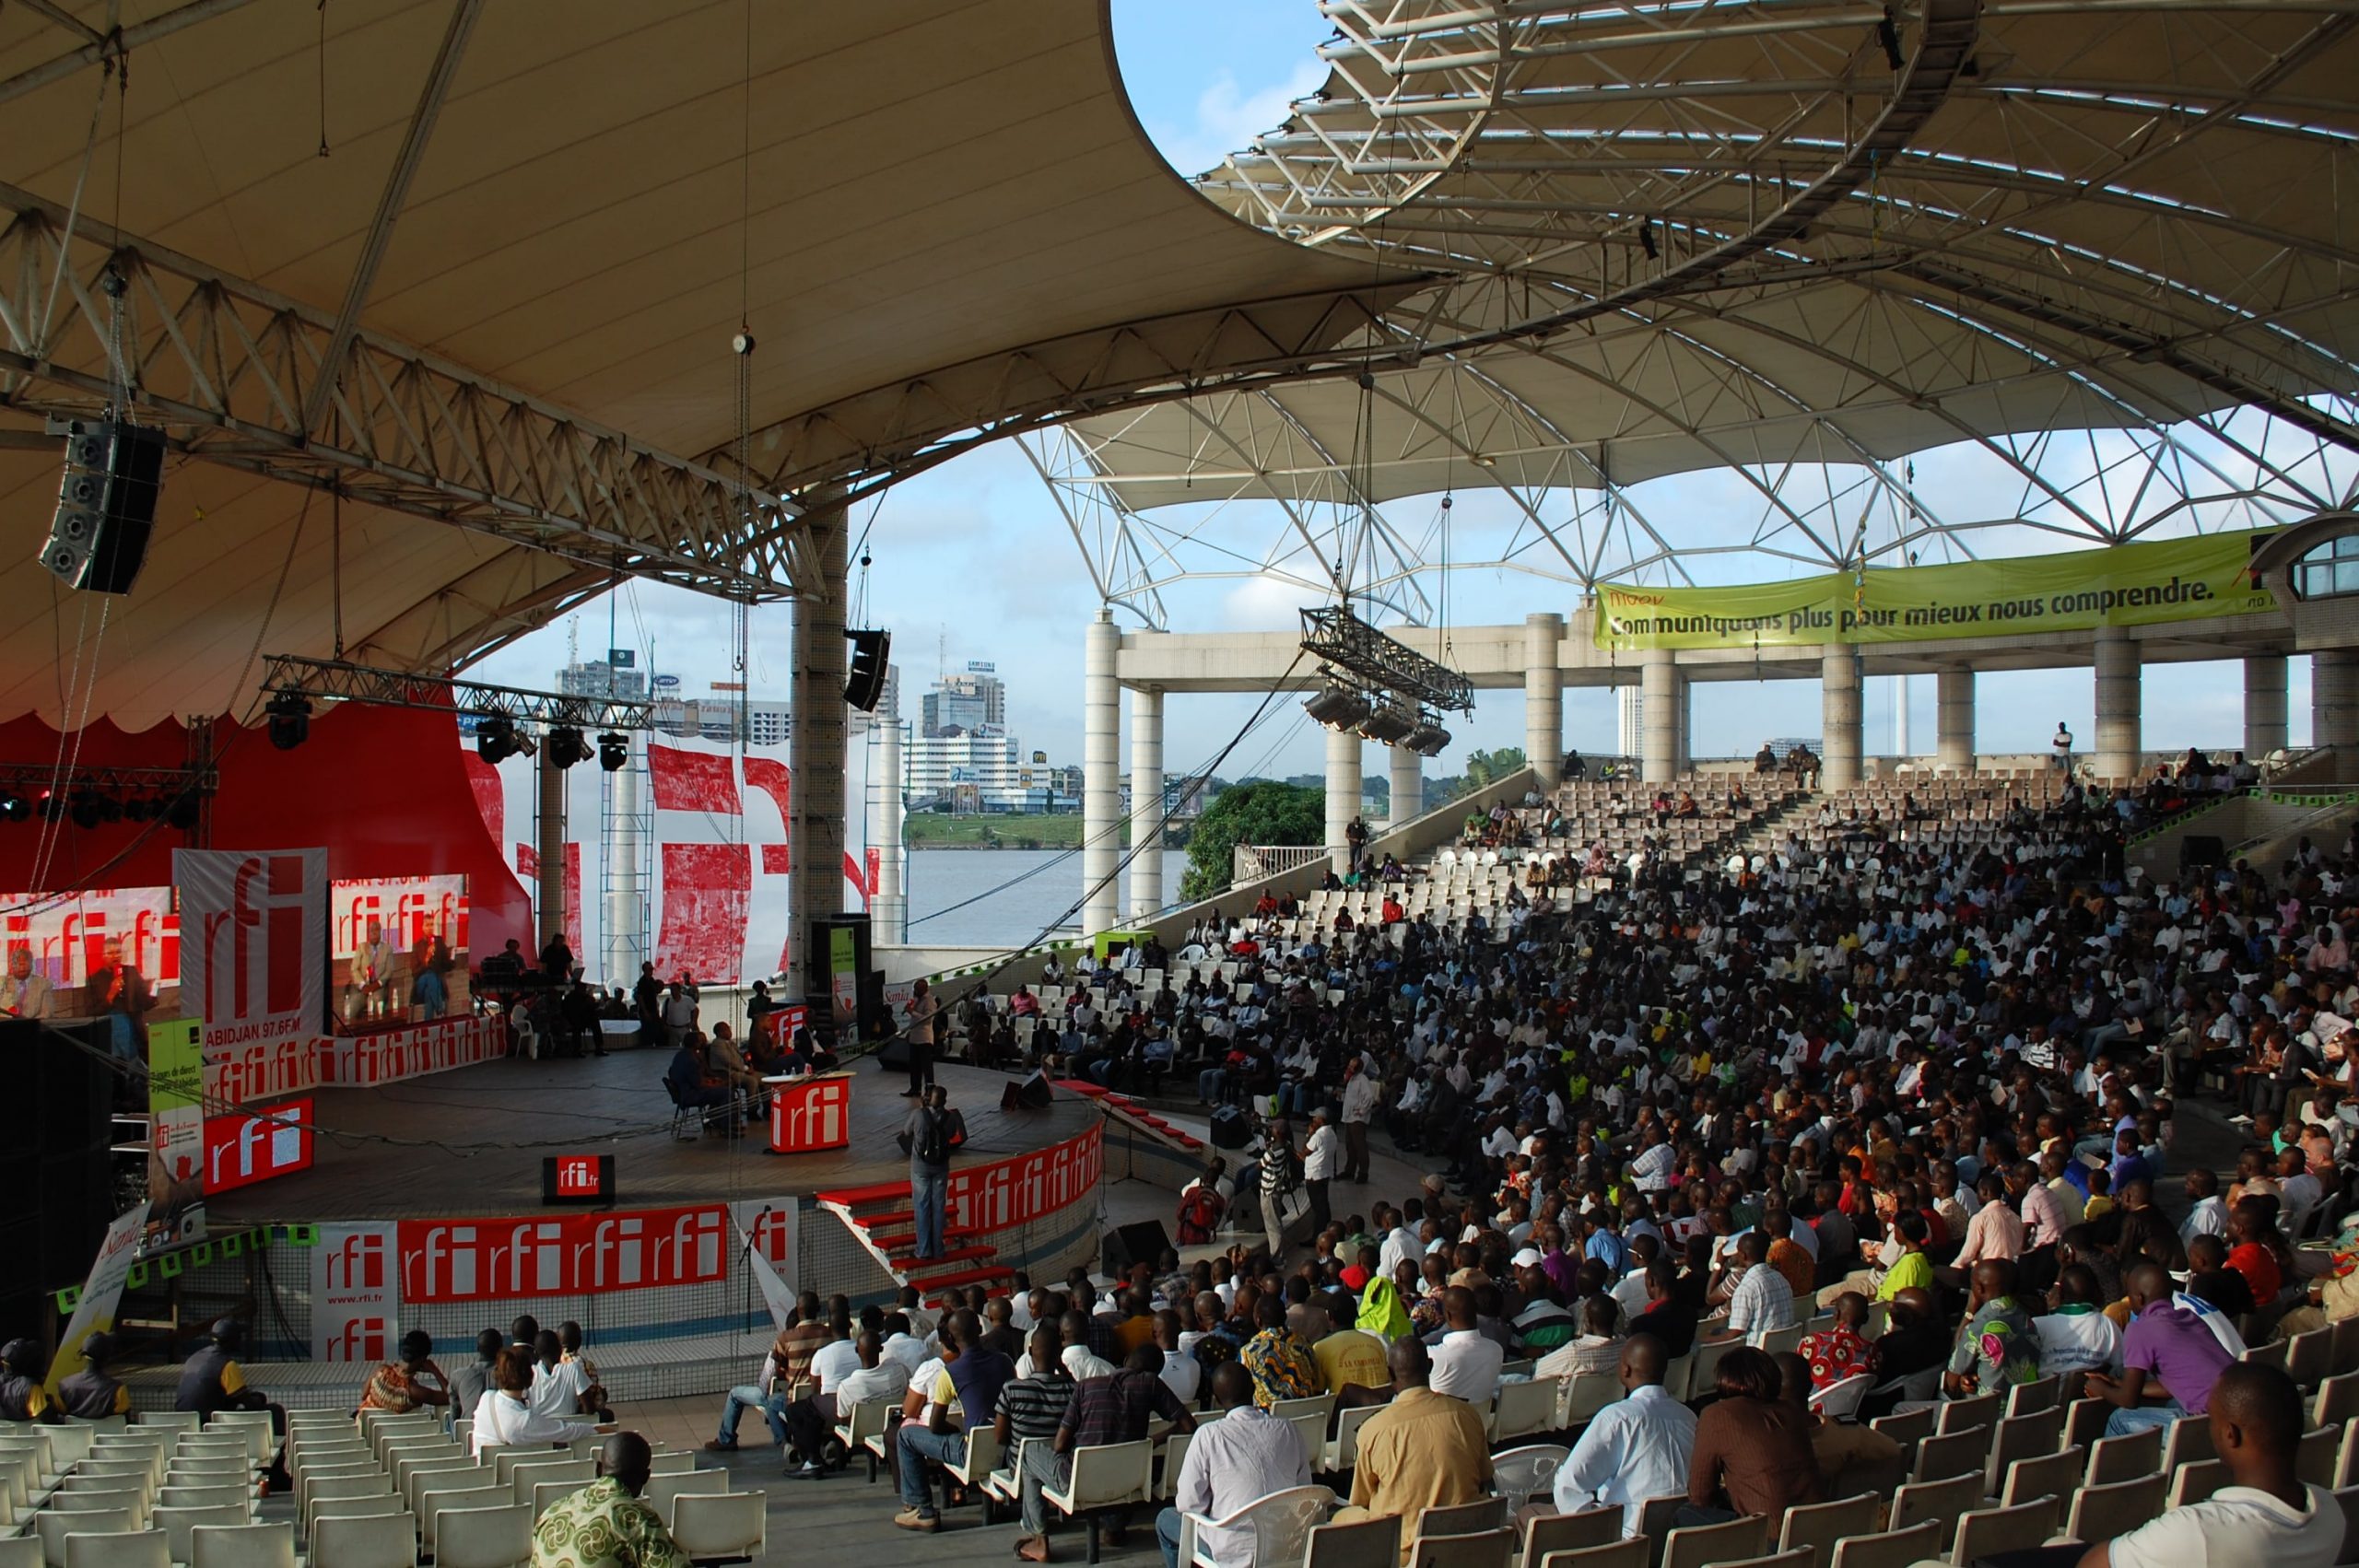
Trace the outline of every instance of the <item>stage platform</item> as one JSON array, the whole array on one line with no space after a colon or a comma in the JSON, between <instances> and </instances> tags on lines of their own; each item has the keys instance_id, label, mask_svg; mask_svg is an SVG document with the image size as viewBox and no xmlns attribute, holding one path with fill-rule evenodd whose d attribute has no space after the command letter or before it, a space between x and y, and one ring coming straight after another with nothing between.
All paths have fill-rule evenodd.
<instances>
[{"instance_id":1,"label":"stage platform","mask_svg":"<svg viewBox=\"0 0 2359 1568\"><path fill-rule=\"evenodd\" d=\"M499 1060L380 1087L313 1089L317 1135L313 1168L208 1198L208 1218L216 1230L272 1222L393 1221L431 1216L529 1213L541 1208L543 1156L576 1153L616 1156L616 1208L638 1209L733 1200L752 1194L812 1194L907 1181L909 1162L895 1141L915 1102L902 1097L908 1075L860 1063L853 1078L847 1148L788 1156L769 1153L766 1120L733 1141L710 1130L698 1141L679 1141L671 1135L672 1106L662 1082L667 1053L628 1049L585 1059ZM1047 1110L1001 1111L1005 1074L943 1064L935 1074L967 1120L969 1137L958 1164L1003 1160L1069 1140L1099 1121L1100 1110L1088 1099L1062 1094Z\"/></svg>"}]
</instances>

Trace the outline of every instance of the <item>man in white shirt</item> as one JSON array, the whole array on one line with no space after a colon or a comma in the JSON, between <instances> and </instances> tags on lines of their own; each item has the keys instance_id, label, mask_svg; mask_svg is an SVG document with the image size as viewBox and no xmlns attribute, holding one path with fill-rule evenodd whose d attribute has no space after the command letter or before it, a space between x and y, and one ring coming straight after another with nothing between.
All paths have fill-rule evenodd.
<instances>
[{"instance_id":1,"label":"man in white shirt","mask_svg":"<svg viewBox=\"0 0 2359 1568\"><path fill-rule=\"evenodd\" d=\"M2200 1235L2212 1235L2225 1239L2227 1235L2227 1212L2224 1201L2218 1194L2218 1179L2215 1172L2210 1165L2198 1165L2189 1170L2185 1180L2185 1190L2190 1205L2189 1211L2179 1231L2182 1246Z\"/></svg>"},{"instance_id":2,"label":"man in white shirt","mask_svg":"<svg viewBox=\"0 0 2359 1568\"><path fill-rule=\"evenodd\" d=\"M1300 1154L1303 1164L1303 1180L1311 1219L1311 1235L1314 1241L1325 1230L1332 1217L1327 1190L1341 1164L1342 1141L1331 1123L1324 1106L1310 1110L1310 1130Z\"/></svg>"},{"instance_id":3,"label":"man in white shirt","mask_svg":"<svg viewBox=\"0 0 2359 1568\"><path fill-rule=\"evenodd\" d=\"M1382 1082L1367 1070L1365 1059L1356 1057L1349 1066L1342 1100L1342 1117L1346 1154L1341 1178L1348 1182L1367 1183L1370 1172L1367 1128L1382 1094Z\"/></svg>"},{"instance_id":4,"label":"man in white shirt","mask_svg":"<svg viewBox=\"0 0 2359 1568\"><path fill-rule=\"evenodd\" d=\"M2298 1441L2306 1422L2300 1393L2283 1369L2240 1363L2224 1369L2210 1392L2208 1422L2230 1482L2199 1504L2170 1510L2146 1525L2089 1548L2078 1568L2329 1568L2341 1559L2344 1517L2332 1492L2300 1480L2296 1457Z\"/></svg>"},{"instance_id":5,"label":"man in white shirt","mask_svg":"<svg viewBox=\"0 0 2359 1568\"><path fill-rule=\"evenodd\" d=\"M1194 1410L1202 1384L1202 1365L1190 1352L1181 1350L1182 1329L1178 1312L1168 1308L1156 1312L1153 1321L1154 1340L1166 1358L1159 1376L1183 1406Z\"/></svg>"},{"instance_id":6,"label":"man in white shirt","mask_svg":"<svg viewBox=\"0 0 2359 1568\"><path fill-rule=\"evenodd\" d=\"M821 1415L817 1401L801 1401L788 1408L786 1414L792 1445L805 1455L805 1461L799 1470L789 1472L799 1479L816 1479L827 1473L819 1460L827 1437L827 1423L839 1419L855 1405L889 1401L897 1406L905 1399L910 1385L910 1367L886 1354L877 1334L864 1330L856 1340L835 1340L815 1355L813 1365L816 1374L820 1360L840 1346L851 1353L853 1367L835 1380L828 1391L827 1414Z\"/></svg>"},{"instance_id":7,"label":"man in white shirt","mask_svg":"<svg viewBox=\"0 0 2359 1568\"><path fill-rule=\"evenodd\" d=\"M1430 1348L1429 1387L1434 1393L1453 1396L1481 1410L1488 1406L1496 1394L1504 1356L1503 1347L1478 1329L1473 1292L1462 1286L1449 1286L1442 1295L1446 1328Z\"/></svg>"},{"instance_id":8,"label":"man in white shirt","mask_svg":"<svg viewBox=\"0 0 2359 1568\"><path fill-rule=\"evenodd\" d=\"M1676 1153L1664 1136L1660 1127L1649 1128L1648 1146L1631 1161L1630 1169L1634 1182L1639 1191L1653 1192L1667 1190L1677 1162Z\"/></svg>"},{"instance_id":9,"label":"man in white shirt","mask_svg":"<svg viewBox=\"0 0 2359 1568\"><path fill-rule=\"evenodd\" d=\"M1568 1514L1597 1506L1621 1506L1625 1539L1637 1536L1645 1499L1686 1491L1696 1422L1695 1415L1662 1387L1669 1359L1661 1340L1640 1333L1625 1345L1618 1368L1626 1398L1605 1407L1589 1424L1554 1479L1554 1501L1558 1513Z\"/></svg>"},{"instance_id":10,"label":"man in white shirt","mask_svg":"<svg viewBox=\"0 0 2359 1568\"><path fill-rule=\"evenodd\" d=\"M1746 1232L1737 1239L1737 1257L1745 1270L1731 1295L1727 1328L1745 1335L1756 1347L1767 1332L1794 1327L1799 1322L1791 1288L1782 1272L1766 1263L1766 1239L1759 1230Z\"/></svg>"},{"instance_id":11,"label":"man in white shirt","mask_svg":"<svg viewBox=\"0 0 2359 1568\"><path fill-rule=\"evenodd\" d=\"M1311 1484L1309 1455L1295 1424L1254 1406L1252 1379L1240 1362L1223 1362L1213 1375L1214 1400L1223 1412L1220 1420L1203 1422L1192 1437L1174 1487L1174 1506L1162 1510L1156 1522L1166 1561L1179 1561L1183 1512L1218 1520L1271 1493ZM1256 1533L1248 1529L1203 1531L1198 1544L1223 1568L1255 1568Z\"/></svg>"},{"instance_id":12,"label":"man in white shirt","mask_svg":"<svg viewBox=\"0 0 2359 1568\"><path fill-rule=\"evenodd\" d=\"M50 979L34 971L30 947L19 944L9 949L6 976L0 977L0 1013L29 1020L48 1020L55 1015L54 992Z\"/></svg>"},{"instance_id":13,"label":"man in white shirt","mask_svg":"<svg viewBox=\"0 0 2359 1568\"><path fill-rule=\"evenodd\" d=\"M2068 1264L2059 1274L2054 1312L2033 1319L2033 1327L2040 1340L2039 1372L2042 1376L2062 1376L2068 1392L2077 1395L2082 1373L2098 1370L2118 1377L2123 1365L2122 1331L2101 1311L2101 1288L2093 1270L2083 1263Z\"/></svg>"}]
</instances>

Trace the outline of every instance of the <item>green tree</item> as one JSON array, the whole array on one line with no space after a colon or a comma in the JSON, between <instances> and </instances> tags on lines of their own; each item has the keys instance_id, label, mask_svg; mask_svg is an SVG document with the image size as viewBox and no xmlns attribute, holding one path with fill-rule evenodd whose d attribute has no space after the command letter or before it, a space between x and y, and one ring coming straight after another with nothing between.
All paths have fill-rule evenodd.
<instances>
[{"instance_id":1,"label":"green tree","mask_svg":"<svg viewBox=\"0 0 2359 1568\"><path fill-rule=\"evenodd\" d=\"M1211 898L1226 891L1232 882L1233 850L1237 845L1312 846L1324 842L1325 803L1323 790L1273 781L1259 781L1232 788L1217 796L1196 821L1188 848L1189 862L1180 891L1183 902Z\"/></svg>"},{"instance_id":2,"label":"green tree","mask_svg":"<svg viewBox=\"0 0 2359 1568\"><path fill-rule=\"evenodd\" d=\"M1524 752L1518 747L1504 747L1490 751L1474 750L1468 756L1464 775L1469 790L1484 789L1524 767L1528 764Z\"/></svg>"}]
</instances>

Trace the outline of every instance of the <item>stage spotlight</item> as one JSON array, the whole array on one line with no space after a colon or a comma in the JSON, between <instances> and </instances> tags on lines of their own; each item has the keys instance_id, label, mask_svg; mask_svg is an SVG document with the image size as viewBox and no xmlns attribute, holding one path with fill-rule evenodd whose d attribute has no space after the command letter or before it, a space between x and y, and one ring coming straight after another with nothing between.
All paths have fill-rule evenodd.
<instances>
[{"instance_id":1,"label":"stage spotlight","mask_svg":"<svg viewBox=\"0 0 2359 1568\"><path fill-rule=\"evenodd\" d=\"M298 692L281 691L273 697L267 708L269 739L274 747L282 751L291 751L303 743L308 738L308 724L311 708L311 702Z\"/></svg>"},{"instance_id":2,"label":"stage spotlight","mask_svg":"<svg viewBox=\"0 0 2359 1568\"><path fill-rule=\"evenodd\" d=\"M194 830L198 824L201 807L200 798L194 790L189 790L173 798L163 809L169 826L183 832Z\"/></svg>"},{"instance_id":3,"label":"stage spotlight","mask_svg":"<svg viewBox=\"0 0 2359 1568\"><path fill-rule=\"evenodd\" d=\"M44 790L36 802L36 810L43 822L55 822L63 818L65 813L65 802L52 791Z\"/></svg>"},{"instance_id":4,"label":"stage spotlight","mask_svg":"<svg viewBox=\"0 0 2359 1568\"><path fill-rule=\"evenodd\" d=\"M1418 722L1408 733L1402 743L1420 755L1430 757L1438 755L1448 747L1451 740L1450 734L1431 714L1421 717Z\"/></svg>"},{"instance_id":5,"label":"stage spotlight","mask_svg":"<svg viewBox=\"0 0 2359 1568\"><path fill-rule=\"evenodd\" d=\"M550 730L546 736L549 764L559 769L568 769L591 756L591 747L582 731L573 726L561 726Z\"/></svg>"},{"instance_id":6,"label":"stage spotlight","mask_svg":"<svg viewBox=\"0 0 2359 1568\"><path fill-rule=\"evenodd\" d=\"M76 826L86 829L95 828L104 819L100 798L86 790L76 790L71 798L69 809L72 821Z\"/></svg>"},{"instance_id":7,"label":"stage spotlight","mask_svg":"<svg viewBox=\"0 0 2359 1568\"><path fill-rule=\"evenodd\" d=\"M519 752L520 748L512 721L503 716L482 719L476 726L476 744L479 756L485 763L495 766Z\"/></svg>"},{"instance_id":8,"label":"stage spotlight","mask_svg":"<svg viewBox=\"0 0 2359 1568\"><path fill-rule=\"evenodd\" d=\"M1343 730L1354 728L1368 716L1370 705L1367 697L1348 687L1332 685L1304 702L1305 710L1316 721L1331 729Z\"/></svg>"},{"instance_id":9,"label":"stage spotlight","mask_svg":"<svg viewBox=\"0 0 2359 1568\"><path fill-rule=\"evenodd\" d=\"M0 791L0 820L18 823L29 820L32 814L32 802L28 798L13 792Z\"/></svg>"},{"instance_id":10,"label":"stage spotlight","mask_svg":"<svg viewBox=\"0 0 2359 1568\"><path fill-rule=\"evenodd\" d=\"M623 769L629 763L630 744L628 736L621 732L608 731L599 735L597 744L598 760L602 768L610 773Z\"/></svg>"},{"instance_id":11,"label":"stage spotlight","mask_svg":"<svg viewBox=\"0 0 2359 1568\"><path fill-rule=\"evenodd\" d=\"M1396 744L1409 735L1416 726L1415 718L1410 711L1394 703L1386 702L1374 707L1357 727L1357 732L1366 740L1387 745Z\"/></svg>"}]
</instances>

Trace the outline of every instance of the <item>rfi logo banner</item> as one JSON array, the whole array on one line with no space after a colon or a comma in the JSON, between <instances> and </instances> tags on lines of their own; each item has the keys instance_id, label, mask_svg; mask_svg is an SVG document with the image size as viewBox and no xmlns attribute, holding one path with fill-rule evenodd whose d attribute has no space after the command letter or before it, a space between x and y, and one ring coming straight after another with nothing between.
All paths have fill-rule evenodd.
<instances>
[{"instance_id":1,"label":"rfi logo banner","mask_svg":"<svg viewBox=\"0 0 2359 1568\"><path fill-rule=\"evenodd\" d=\"M739 1200L730 1204L733 1223L737 1233L732 1246L750 1246L780 1277L791 1293L799 1289L799 1235L801 1212L797 1199L790 1195L760 1199Z\"/></svg>"},{"instance_id":2,"label":"rfi logo banner","mask_svg":"<svg viewBox=\"0 0 2359 1568\"><path fill-rule=\"evenodd\" d=\"M312 1359L324 1362L374 1363L389 1356L401 1305L398 1280L393 1262L395 1227L389 1223L323 1223L319 1228L319 1244L309 1251L311 1277Z\"/></svg>"},{"instance_id":3,"label":"rfi logo banner","mask_svg":"<svg viewBox=\"0 0 2359 1568\"><path fill-rule=\"evenodd\" d=\"M997 1162L953 1170L946 1186L945 1210L957 1228L990 1232L1022 1225L1094 1196L1103 1169L1102 1122L1062 1142Z\"/></svg>"},{"instance_id":4,"label":"rfi logo banner","mask_svg":"<svg viewBox=\"0 0 2359 1568\"><path fill-rule=\"evenodd\" d=\"M204 1045L209 1056L221 1048L310 1037L324 1028L328 958L326 850L308 848L267 851L174 850L173 864L181 907L183 1012L205 1021Z\"/></svg>"},{"instance_id":5,"label":"rfi logo banner","mask_svg":"<svg viewBox=\"0 0 2359 1568\"><path fill-rule=\"evenodd\" d=\"M311 1167L313 1161L313 1103L308 1098L255 1109L250 1114L207 1117L204 1124L205 1192L212 1193L233 1189Z\"/></svg>"},{"instance_id":6,"label":"rfi logo banner","mask_svg":"<svg viewBox=\"0 0 2359 1568\"><path fill-rule=\"evenodd\" d=\"M733 1250L727 1208L719 1204L641 1211L541 1217L408 1221L399 1223L401 1298L412 1304L464 1302L690 1285L724 1280Z\"/></svg>"}]
</instances>

